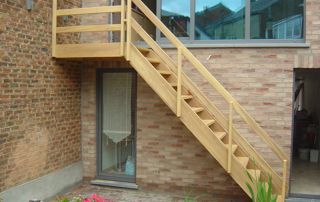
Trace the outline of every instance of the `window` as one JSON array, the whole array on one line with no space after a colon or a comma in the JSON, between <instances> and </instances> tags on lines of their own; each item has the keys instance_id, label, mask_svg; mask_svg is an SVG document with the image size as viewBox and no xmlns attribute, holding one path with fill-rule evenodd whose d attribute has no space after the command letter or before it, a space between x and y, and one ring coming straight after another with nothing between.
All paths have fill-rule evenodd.
<instances>
[{"instance_id":1,"label":"window","mask_svg":"<svg viewBox=\"0 0 320 202\"><path fill-rule=\"evenodd\" d=\"M235 0L231 1L221 0L196 0L195 9L195 40L205 40L228 39L245 39L245 0Z\"/></svg>"},{"instance_id":2,"label":"window","mask_svg":"<svg viewBox=\"0 0 320 202\"><path fill-rule=\"evenodd\" d=\"M304 4L303 0L251 0L250 10L251 26L251 39L303 39L303 18Z\"/></svg>"},{"instance_id":3,"label":"window","mask_svg":"<svg viewBox=\"0 0 320 202\"><path fill-rule=\"evenodd\" d=\"M170 0L162 0L161 5L161 19L164 24L178 37L189 37L190 35L190 20L191 16L190 1L188 0L178 0L174 1Z\"/></svg>"},{"instance_id":4,"label":"window","mask_svg":"<svg viewBox=\"0 0 320 202\"><path fill-rule=\"evenodd\" d=\"M303 29L304 23L304 0L214 0L158 0L158 15L171 31L178 37L198 42L212 40L272 40L296 40L303 39L304 35ZM164 37L159 34L158 36Z\"/></svg>"}]
</instances>

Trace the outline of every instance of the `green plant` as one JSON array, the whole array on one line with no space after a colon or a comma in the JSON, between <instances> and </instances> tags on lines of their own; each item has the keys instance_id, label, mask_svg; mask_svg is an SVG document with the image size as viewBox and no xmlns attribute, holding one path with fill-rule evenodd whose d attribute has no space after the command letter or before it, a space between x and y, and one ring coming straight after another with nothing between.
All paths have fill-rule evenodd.
<instances>
[{"instance_id":1,"label":"green plant","mask_svg":"<svg viewBox=\"0 0 320 202\"><path fill-rule=\"evenodd\" d=\"M184 201L185 202L196 202L197 201L195 197L191 196L185 196Z\"/></svg>"},{"instance_id":2,"label":"green plant","mask_svg":"<svg viewBox=\"0 0 320 202\"><path fill-rule=\"evenodd\" d=\"M251 198L252 198L252 202L276 202L277 200L277 196L273 194L272 193L272 177L270 176L268 176L268 182L264 182L259 179L257 179L257 176L251 176L251 175L247 170L247 175L251 183L246 182L246 186L247 186L250 192ZM254 192L254 188L256 192L255 194Z\"/></svg>"}]
</instances>

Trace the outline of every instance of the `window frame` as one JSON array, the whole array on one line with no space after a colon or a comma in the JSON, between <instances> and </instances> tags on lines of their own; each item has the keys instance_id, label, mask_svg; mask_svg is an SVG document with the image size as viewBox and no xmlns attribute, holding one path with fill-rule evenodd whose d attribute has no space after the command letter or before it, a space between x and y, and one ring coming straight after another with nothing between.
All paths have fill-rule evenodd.
<instances>
[{"instance_id":1,"label":"window frame","mask_svg":"<svg viewBox=\"0 0 320 202\"><path fill-rule=\"evenodd\" d=\"M210 46L217 44L240 44L238 45L251 44L253 45L256 44L305 44L306 42L306 0L303 0L303 6L304 4L303 13L303 18L302 22L303 24L302 31L303 35L301 39L251 39L251 0L245 0L245 25L244 23L245 34L244 39L237 39L231 40L233 39L217 40L195 40L195 14L196 0L187 0L191 2L190 3L190 30L191 30L189 39L183 38L179 38L184 44L198 46L200 47L201 45L206 46L206 44ZM161 44L166 45L171 43L165 38L161 37L160 29L156 29L156 40ZM162 0L157 0L156 16L161 20L161 10Z\"/></svg>"}]
</instances>

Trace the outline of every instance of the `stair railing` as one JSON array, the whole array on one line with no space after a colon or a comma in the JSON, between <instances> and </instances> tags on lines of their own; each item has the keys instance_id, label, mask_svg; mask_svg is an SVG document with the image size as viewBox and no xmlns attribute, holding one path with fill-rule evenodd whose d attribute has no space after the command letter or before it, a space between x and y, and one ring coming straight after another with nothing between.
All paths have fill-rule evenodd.
<instances>
[{"instance_id":1,"label":"stair railing","mask_svg":"<svg viewBox=\"0 0 320 202\"><path fill-rule=\"evenodd\" d=\"M284 152L267 133L264 129L262 129L259 125L238 102L232 96L220 83L207 69L185 46L152 12L141 0L128 0L127 11L127 59L130 58L129 54L130 50L131 40L130 34L131 36L132 20L131 22L132 16L131 15L132 3L134 3L140 10L164 35L178 50L178 59L177 72L178 81L177 92L177 117L181 116L181 101L182 103L181 94L182 57L186 59L192 64L195 68L230 105L229 114L229 136L230 134L229 143L228 168L228 172L231 172L232 141L233 121L232 122L233 117L232 113L233 111L237 112L240 116L249 126L257 134L258 134L277 156L282 162L283 171L282 174L282 187L281 194L284 201L284 199L286 194L287 166L288 157Z\"/></svg>"}]
</instances>

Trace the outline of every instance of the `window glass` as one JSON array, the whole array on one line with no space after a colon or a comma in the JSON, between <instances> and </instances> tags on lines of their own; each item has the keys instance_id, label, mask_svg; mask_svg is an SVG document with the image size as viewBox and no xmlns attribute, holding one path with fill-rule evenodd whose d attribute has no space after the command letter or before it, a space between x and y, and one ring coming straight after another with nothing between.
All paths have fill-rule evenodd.
<instances>
[{"instance_id":1,"label":"window glass","mask_svg":"<svg viewBox=\"0 0 320 202\"><path fill-rule=\"evenodd\" d=\"M190 20L191 16L190 11L190 1L186 0L162 0L161 7L161 19L164 24L178 37L189 37L190 35Z\"/></svg>"},{"instance_id":2,"label":"window glass","mask_svg":"<svg viewBox=\"0 0 320 202\"><path fill-rule=\"evenodd\" d=\"M244 39L245 35L245 0L196 0L195 5L195 40L208 40L231 39Z\"/></svg>"},{"instance_id":3,"label":"window glass","mask_svg":"<svg viewBox=\"0 0 320 202\"><path fill-rule=\"evenodd\" d=\"M302 0L251 0L251 16L251 39L302 39L303 35L304 1Z\"/></svg>"}]
</instances>

